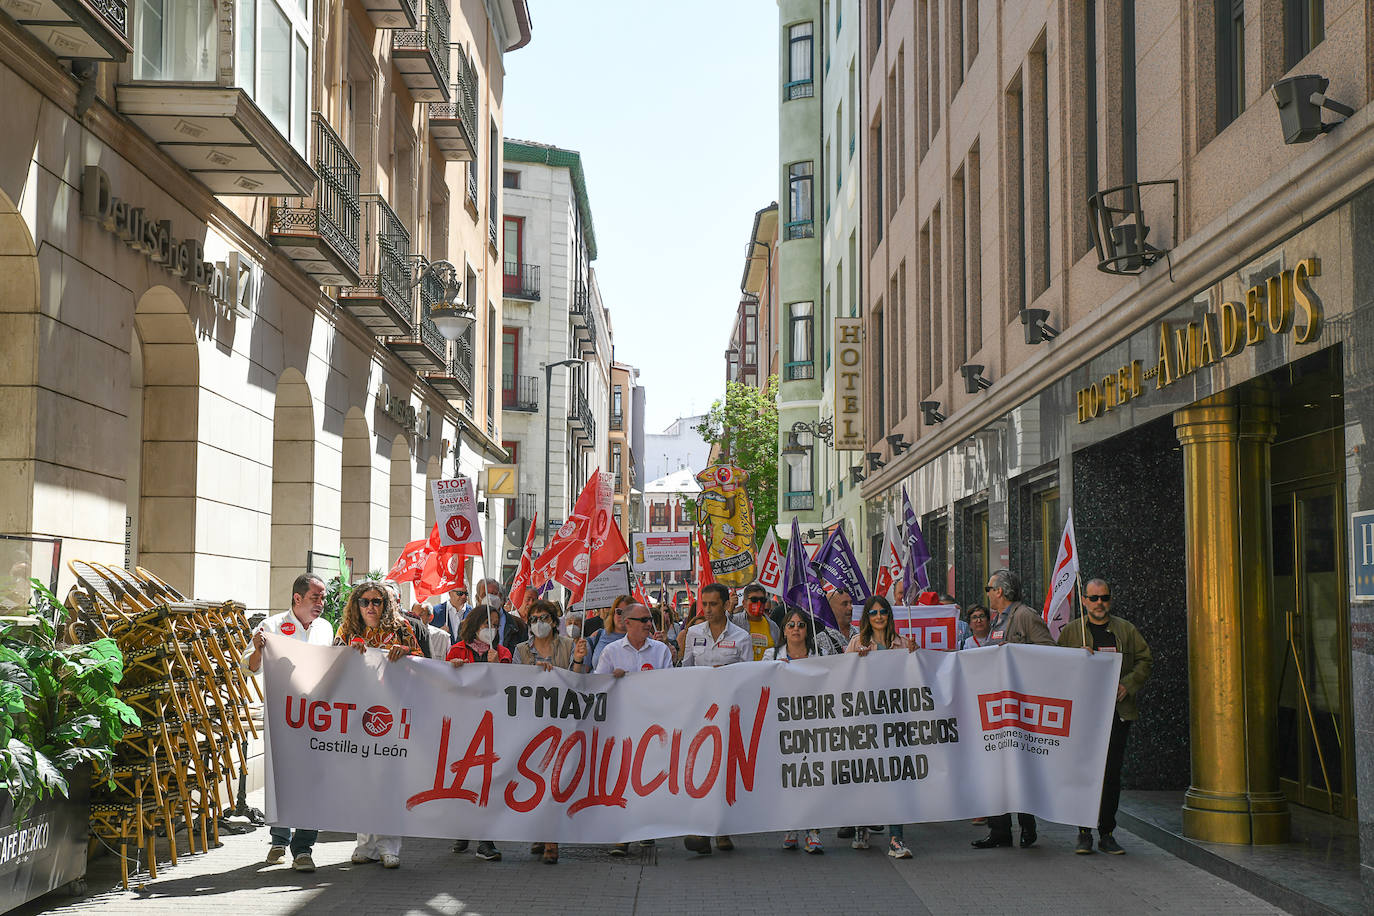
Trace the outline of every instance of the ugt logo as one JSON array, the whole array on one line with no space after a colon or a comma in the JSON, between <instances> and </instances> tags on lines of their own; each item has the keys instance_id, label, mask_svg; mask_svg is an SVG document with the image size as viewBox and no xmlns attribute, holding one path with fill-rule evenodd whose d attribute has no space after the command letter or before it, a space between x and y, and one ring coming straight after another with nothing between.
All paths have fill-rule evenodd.
<instances>
[{"instance_id":1,"label":"ugt logo","mask_svg":"<svg viewBox=\"0 0 1374 916\"><path fill-rule=\"evenodd\" d=\"M979 707L983 730L989 730L1011 726L1039 734L1065 737L1069 736L1072 700L1037 696L1007 690L1002 692L978 695Z\"/></svg>"},{"instance_id":2,"label":"ugt logo","mask_svg":"<svg viewBox=\"0 0 1374 916\"><path fill-rule=\"evenodd\" d=\"M307 728L316 732L334 731L335 727L340 735L348 735L352 716L357 710L357 704L322 700L311 700L305 696L295 696L287 695L285 717L287 726L294 729ZM396 726L401 740L408 740L410 729L409 708L400 708L398 717L388 707L379 704L368 707L361 715L361 724L364 731L369 737L378 738L385 736Z\"/></svg>"}]
</instances>

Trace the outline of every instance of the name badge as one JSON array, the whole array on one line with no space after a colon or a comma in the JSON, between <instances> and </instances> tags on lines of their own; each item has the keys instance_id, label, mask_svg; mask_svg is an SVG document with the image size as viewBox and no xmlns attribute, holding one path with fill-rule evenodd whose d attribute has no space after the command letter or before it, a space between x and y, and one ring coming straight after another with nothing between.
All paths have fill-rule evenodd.
<instances>
[{"instance_id":1,"label":"name badge","mask_svg":"<svg viewBox=\"0 0 1374 916\"><path fill-rule=\"evenodd\" d=\"M718 647L732 649L736 648L736 642L732 640L730 641L725 641L718 643Z\"/></svg>"},{"instance_id":2,"label":"name badge","mask_svg":"<svg viewBox=\"0 0 1374 916\"><path fill-rule=\"evenodd\" d=\"M283 635L292 636L296 631L296 625L289 621L285 621L280 626L280 631Z\"/></svg>"},{"instance_id":3,"label":"name badge","mask_svg":"<svg viewBox=\"0 0 1374 916\"><path fill-rule=\"evenodd\" d=\"M990 639L999 641L1004 639L1004 631L999 630L993 631L990 635Z\"/></svg>"},{"instance_id":4,"label":"name badge","mask_svg":"<svg viewBox=\"0 0 1374 916\"><path fill-rule=\"evenodd\" d=\"M702 637L698 637L693 639L693 646L705 646L707 641Z\"/></svg>"},{"instance_id":5,"label":"name badge","mask_svg":"<svg viewBox=\"0 0 1374 916\"><path fill-rule=\"evenodd\" d=\"M1118 648L1114 646L1105 646L1097 649L1096 651L1103 652L1110 652L1114 653L1118 652Z\"/></svg>"}]
</instances>

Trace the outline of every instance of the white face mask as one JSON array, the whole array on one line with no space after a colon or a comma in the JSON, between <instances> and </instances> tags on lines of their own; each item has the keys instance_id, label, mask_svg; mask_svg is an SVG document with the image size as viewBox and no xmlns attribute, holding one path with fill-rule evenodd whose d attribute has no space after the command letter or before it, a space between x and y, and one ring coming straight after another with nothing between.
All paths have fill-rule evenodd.
<instances>
[{"instance_id":1,"label":"white face mask","mask_svg":"<svg viewBox=\"0 0 1374 916\"><path fill-rule=\"evenodd\" d=\"M489 626L480 628L477 634L478 641L490 645L494 640L496 636L496 631Z\"/></svg>"},{"instance_id":2,"label":"white face mask","mask_svg":"<svg viewBox=\"0 0 1374 916\"><path fill-rule=\"evenodd\" d=\"M568 627L568 633L569 637L575 639L580 638L581 634L581 626L578 624L573 624Z\"/></svg>"},{"instance_id":3,"label":"white face mask","mask_svg":"<svg viewBox=\"0 0 1374 916\"><path fill-rule=\"evenodd\" d=\"M494 594L487 594L484 599L486 607L490 609L500 609L502 604L500 597Z\"/></svg>"},{"instance_id":4,"label":"white face mask","mask_svg":"<svg viewBox=\"0 0 1374 916\"><path fill-rule=\"evenodd\" d=\"M531 626L531 631L536 638L545 638L552 632L552 625L547 621L541 620L534 622Z\"/></svg>"}]
</instances>

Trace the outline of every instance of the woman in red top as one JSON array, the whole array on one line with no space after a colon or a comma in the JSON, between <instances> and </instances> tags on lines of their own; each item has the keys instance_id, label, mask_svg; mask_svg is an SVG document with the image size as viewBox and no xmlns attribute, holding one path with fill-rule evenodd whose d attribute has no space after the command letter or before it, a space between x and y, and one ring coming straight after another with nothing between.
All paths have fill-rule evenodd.
<instances>
[{"instance_id":1,"label":"woman in red top","mask_svg":"<svg viewBox=\"0 0 1374 916\"><path fill-rule=\"evenodd\" d=\"M370 648L384 649L392 662L408 656L423 656L414 633L401 614L400 609L390 591L378 582L367 582L356 587L352 592L343 613L335 644L353 648L363 655ZM357 833L357 844L350 860L357 865L380 860L384 868L399 868L402 837Z\"/></svg>"},{"instance_id":2,"label":"woman in red top","mask_svg":"<svg viewBox=\"0 0 1374 916\"><path fill-rule=\"evenodd\" d=\"M512 663L512 652L498 643L500 616L499 609L484 610L476 606L463 620L458 633L459 639L450 649L446 657L447 661L456 668L471 662ZM479 841L476 853L478 858L487 861L500 861L501 853L492 840ZM466 851L470 843L469 839L456 839L451 848L454 853L461 853Z\"/></svg>"}]
</instances>

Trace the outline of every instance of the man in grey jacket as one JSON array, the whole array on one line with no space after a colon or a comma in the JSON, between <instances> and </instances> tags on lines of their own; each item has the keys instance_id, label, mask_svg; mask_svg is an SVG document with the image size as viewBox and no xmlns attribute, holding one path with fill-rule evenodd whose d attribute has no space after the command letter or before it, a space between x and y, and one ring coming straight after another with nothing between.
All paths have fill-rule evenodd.
<instances>
[{"instance_id":1,"label":"man in grey jacket","mask_svg":"<svg viewBox=\"0 0 1374 916\"><path fill-rule=\"evenodd\" d=\"M1012 643L1046 645L1056 645L1040 613L1021 602L1021 584L1018 576L1006 569L998 569L991 574L985 590L992 617L989 639L991 646ZM988 816L989 835L971 843L974 848L984 849L1012 845L1011 814ZM1030 848L1038 839L1035 816L1019 812L1017 816L1021 829L1020 848Z\"/></svg>"}]
</instances>

